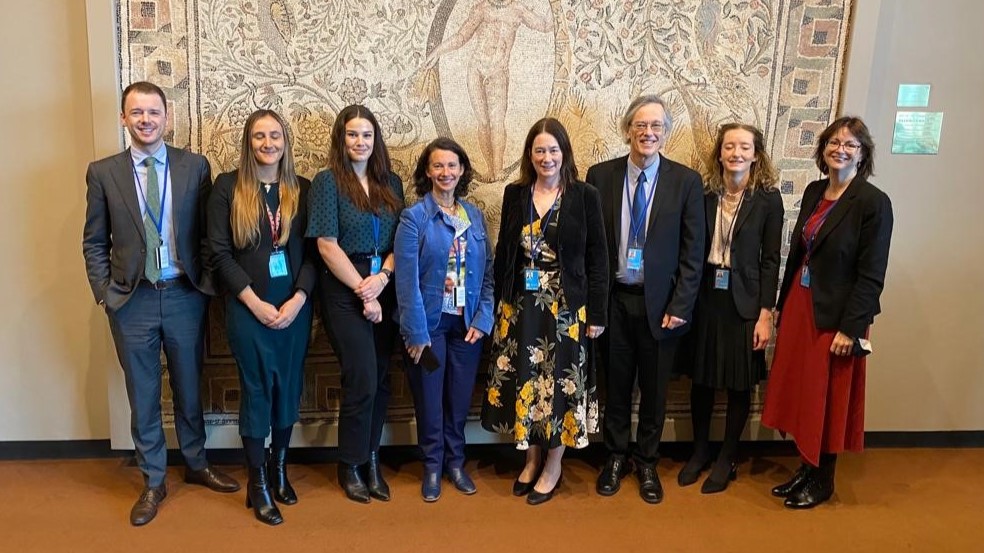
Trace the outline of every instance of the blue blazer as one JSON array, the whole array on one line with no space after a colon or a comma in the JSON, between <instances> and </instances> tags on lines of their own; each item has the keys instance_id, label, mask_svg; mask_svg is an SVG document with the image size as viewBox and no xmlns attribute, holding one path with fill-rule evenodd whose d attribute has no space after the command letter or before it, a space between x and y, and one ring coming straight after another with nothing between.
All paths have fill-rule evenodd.
<instances>
[{"instance_id":1,"label":"blue blazer","mask_svg":"<svg viewBox=\"0 0 984 553\"><path fill-rule=\"evenodd\" d=\"M402 335L407 345L419 345L431 342L430 331L437 329L441 316L449 253L454 237L454 228L445 222L442 211L429 192L419 202L403 211L396 232L394 245L396 290L398 305L398 318ZM466 295L464 318L466 326L475 328L488 335L493 327L493 267L491 246L481 211L471 204L459 198L472 224L464 234L467 243L464 260L466 269L465 281Z\"/></svg>"}]
</instances>

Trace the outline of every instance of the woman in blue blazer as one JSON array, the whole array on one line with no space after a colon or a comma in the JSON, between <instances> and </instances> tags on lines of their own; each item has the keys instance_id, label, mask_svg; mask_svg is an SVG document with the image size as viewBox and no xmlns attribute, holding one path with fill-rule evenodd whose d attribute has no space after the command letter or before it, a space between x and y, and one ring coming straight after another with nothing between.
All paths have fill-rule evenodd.
<instances>
[{"instance_id":1,"label":"woman in blue blazer","mask_svg":"<svg viewBox=\"0 0 984 553\"><path fill-rule=\"evenodd\" d=\"M424 455L423 499L429 503L440 498L442 470L458 491L470 495L477 489L464 469L464 429L482 349L482 339L491 331L493 320L492 252L481 211L462 199L468 188L473 172L468 156L460 145L448 138L437 138L428 145L419 158L413 178L416 194L422 201L403 211L395 238L395 275L400 327L408 355L407 372L415 405L419 445Z\"/></svg>"}]
</instances>

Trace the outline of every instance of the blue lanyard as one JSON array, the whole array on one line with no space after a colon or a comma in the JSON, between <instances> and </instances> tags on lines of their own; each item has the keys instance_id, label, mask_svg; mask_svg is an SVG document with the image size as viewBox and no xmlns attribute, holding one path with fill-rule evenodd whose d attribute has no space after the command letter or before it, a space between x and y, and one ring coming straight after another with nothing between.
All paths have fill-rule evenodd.
<instances>
[{"instance_id":1,"label":"blue lanyard","mask_svg":"<svg viewBox=\"0 0 984 553\"><path fill-rule=\"evenodd\" d=\"M454 239L455 267L456 274L458 278L458 285L463 285L462 277L461 262L461 247L460 236Z\"/></svg>"},{"instance_id":2,"label":"blue lanyard","mask_svg":"<svg viewBox=\"0 0 984 553\"><path fill-rule=\"evenodd\" d=\"M379 246L380 224L380 220L378 215L374 213L371 214L372 220L372 225L374 244L374 255L378 257Z\"/></svg>"},{"instance_id":3,"label":"blue lanyard","mask_svg":"<svg viewBox=\"0 0 984 553\"><path fill-rule=\"evenodd\" d=\"M803 233L807 243L807 250L805 263L808 264L810 259L816 238L818 235L820 230L833 209L839 201L839 199L833 202L821 213L819 221L810 235L806 235L806 226L817 211L822 201L822 197L821 199L814 208L804 225Z\"/></svg>"},{"instance_id":4,"label":"blue lanyard","mask_svg":"<svg viewBox=\"0 0 984 553\"><path fill-rule=\"evenodd\" d=\"M156 218L150 209L134 163L131 156L131 165L140 195L144 205L144 210L146 214L151 220L157 230L159 236L162 234L163 216L165 209L165 203L167 195L169 171L169 158L165 159L164 183L161 201L161 210L159 216ZM155 166L147 168L148 172L152 170L156 171L156 158L155 161Z\"/></svg>"},{"instance_id":5,"label":"blue lanyard","mask_svg":"<svg viewBox=\"0 0 984 553\"><path fill-rule=\"evenodd\" d=\"M530 245L531 264L539 256L539 246L545 237L546 228L549 224L550 219L557 205L557 201L561 196L559 191L546 216L543 223L540 228L540 234L534 239L532 224L535 220L534 215L533 185L531 185L530 206L530 212L529 216L530 226Z\"/></svg>"},{"instance_id":6,"label":"blue lanyard","mask_svg":"<svg viewBox=\"0 0 984 553\"><path fill-rule=\"evenodd\" d=\"M657 186L659 175L658 170L654 178L652 187L647 198L642 212L642 216L640 220L636 220L632 218L632 214L633 208L632 204L633 200L633 195L629 193L628 171L627 170L624 185L624 187L628 205L630 217L630 229L629 240L630 244L635 244L637 240L639 233L642 229L643 225ZM645 174L641 170L639 174Z\"/></svg>"}]
</instances>

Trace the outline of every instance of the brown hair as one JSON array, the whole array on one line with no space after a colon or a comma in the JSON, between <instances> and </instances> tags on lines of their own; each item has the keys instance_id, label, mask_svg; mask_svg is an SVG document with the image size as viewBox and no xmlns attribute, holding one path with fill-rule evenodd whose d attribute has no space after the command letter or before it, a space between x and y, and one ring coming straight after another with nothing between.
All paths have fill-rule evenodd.
<instances>
[{"instance_id":1,"label":"brown hair","mask_svg":"<svg viewBox=\"0 0 984 553\"><path fill-rule=\"evenodd\" d=\"M563 125L556 119L547 117L537 121L531 128L524 143L523 155L520 165L520 178L513 184L524 185L532 185L538 178L531 158L533 142L538 135L544 133L549 134L557 140L562 154L562 163L559 173L561 186L565 187L574 183L578 176L572 145L567 132Z\"/></svg>"},{"instance_id":2,"label":"brown hair","mask_svg":"<svg viewBox=\"0 0 984 553\"><path fill-rule=\"evenodd\" d=\"M165 94L160 87L150 82L144 81L137 81L127 86L123 91L121 97L121 113L125 113L125 103L128 95L132 93L155 94L160 97L166 114L167 108L167 102Z\"/></svg>"},{"instance_id":3,"label":"brown hair","mask_svg":"<svg viewBox=\"0 0 984 553\"><path fill-rule=\"evenodd\" d=\"M253 152L251 135L253 127L259 120L268 117L274 119L283 129L284 151L279 163L278 177L281 220L281 230L277 244L281 246L286 245L290 235L291 224L298 211L300 192L299 184L295 170L289 129L284 119L277 113L271 110L262 109L254 112L247 118L243 128L238 174L234 189L234 196L230 211L230 222L234 243L237 248L258 247L260 235L260 224L267 220L264 201L260 194L259 165Z\"/></svg>"},{"instance_id":4,"label":"brown hair","mask_svg":"<svg viewBox=\"0 0 984 553\"><path fill-rule=\"evenodd\" d=\"M765 147L764 133L755 126L741 123L729 123L719 126L713 151L708 154L704 165L708 168L708 173L704 175L705 189L720 194L724 193L725 187L723 176L724 168L720 158L725 135L728 131L737 130L745 130L753 135L753 144L757 160L751 163L747 188L751 193L761 189L766 190L773 189L778 180L778 173Z\"/></svg>"},{"instance_id":5,"label":"brown hair","mask_svg":"<svg viewBox=\"0 0 984 553\"><path fill-rule=\"evenodd\" d=\"M329 166L335 177L339 188L359 210L377 212L382 208L395 213L399 208L398 200L390 186L391 163L378 121L369 109L360 105L349 105L341 110L337 116L331 131L331 145L329 153ZM367 173L369 193L367 197L355 173L345 148L345 127L348 122L358 118L365 119L372 125L374 134L373 147L367 166Z\"/></svg>"},{"instance_id":6,"label":"brown hair","mask_svg":"<svg viewBox=\"0 0 984 553\"><path fill-rule=\"evenodd\" d=\"M463 170L453 194L457 199L466 195L474 173L468 156L464 149L455 140L444 137L439 137L430 142L419 156L413 176L414 189L417 196L422 197L433 189L433 183L426 173L430 162L429 159L433 152L440 150L448 151L456 154Z\"/></svg>"},{"instance_id":7,"label":"brown hair","mask_svg":"<svg viewBox=\"0 0 984 553\"><path fill-rule=\"evenodd\" d=\"M814 157L817 166L824 175L829 174L829 168L824 159L824 153L828 142L841 128L845 128L856 137L861 145L860 154L862 159L858 164L857 176L863 180L874 174L874 158L875 150L874 143L868 128L861 118L853 116L844 116L837 119L826 128L818 137Z\"/></svg>"}]
</instances>

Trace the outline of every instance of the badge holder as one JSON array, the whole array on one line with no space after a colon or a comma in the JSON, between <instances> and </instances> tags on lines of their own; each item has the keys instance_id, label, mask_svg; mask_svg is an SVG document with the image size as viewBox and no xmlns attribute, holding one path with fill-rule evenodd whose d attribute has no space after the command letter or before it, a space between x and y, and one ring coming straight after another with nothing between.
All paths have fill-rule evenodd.
<instances>
[{"instance_id":1,"label":"badge holder","mask_svg":"<svg viewBox=\"0 0 984 553\"><path fill-rule=\"evenodd\" d=\"M377 255L370 256L370 275L374 275L378 274L381 270L382 266L382 261L381 257Z\"/></svg>"},{"instance_id":2,"label":"badge holder","mask_svg":"<svg viewBox=\"0 0 984 553\"><path fill-rule=\"evenodd\" d=\"M285 251L278 249L271 251L269 262L270 278L279 278L288 276L288 272Z\"/></svg>"},{"instance_id":3,"label":"badge holder","mask_svg":"<svg viewBox=\"0 0 984 553\"><path fill-rule=\"evenodd\" d=\"M800 285L805 288L810 288L810 272L808 266L804 265L801 272Z\"/></svg>"},{"instance_id":4,"label":"badge holder","mask_svg":"<svg viewBox=\"0 0 984 553\"><path fill-rule=\"evenodd\" d=\"M538 291L540 287L540 270L532 267L525 269L525 291Z\"/></svg>"},{"instance_id":5,"label":"badge holder","mask_svg":"<svg viewBox=\"0 0 984 553\"><path fill-rule=\"evenodd\" d=\"M718 268L715 270L714 285L714 289L719 290L726 290L729 288L730 280L730 269L726 268Z\"/></svg>"},{"instance_id":6,"label":"badge holder","mask_svg":"<svg viewBox=\"0 0 984 553\"><path fill-rule=\"evenodd\" d=\"M642 270L643 258L643 252L642 248L636 247L629 247L627 251L627 269L631 271L638 271Z\"/></svg>"},{"instance_id":7,"label":"badge holder","mask_svg":"<svg viewBox=\"0 0 984 553\"><path fill-rule=\"evenodd\" d=\"M155 251L157 268L160 269L168 269L170 266L170 262L169 249L167 245L162 244L156 248L156 253Z\"/></svg>"}]
</instances>

